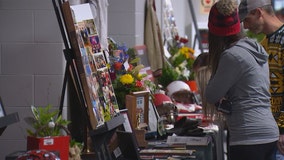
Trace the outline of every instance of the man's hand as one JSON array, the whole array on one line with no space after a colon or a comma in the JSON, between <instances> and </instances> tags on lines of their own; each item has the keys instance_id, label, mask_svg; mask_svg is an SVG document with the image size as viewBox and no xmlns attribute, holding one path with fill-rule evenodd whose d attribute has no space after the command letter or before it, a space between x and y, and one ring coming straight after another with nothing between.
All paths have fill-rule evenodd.
<instances>
[{"instance_id":1,"label":"man's hand","mask_svg":"<svg viewBox=\"0 0 284 160\"><path fill-rule=\"evenodd\" d=\"M280 135L279 140L277 144L279 152L283 155L284 155L284 134L282 135Z\"/></svg>"}]
</instances>

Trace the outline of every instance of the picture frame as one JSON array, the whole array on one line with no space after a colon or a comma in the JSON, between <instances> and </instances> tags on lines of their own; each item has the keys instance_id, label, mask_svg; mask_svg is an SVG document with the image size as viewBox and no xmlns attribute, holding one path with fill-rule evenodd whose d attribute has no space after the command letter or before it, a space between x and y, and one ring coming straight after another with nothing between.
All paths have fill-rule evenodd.
<instances>
[{"instance_id":1,"label":"picture frame","mask_svg":"<svg viewBox=\"0 0 284 160\"><path fill-rule=\"evenodd\" d=\"M121 109L120 112L121 116L122 114L124 118L123 129L123 130L127 132L131 132L132 134L133 131L132 126L129 119L128 113L128 109Z\"/></svg>"},{"instance_id":2,"label":"picture frame","mask_svg":"<svg viewBox=\"0 0 284 160\"><path fill-rule=\"evenodd\" d=\"M0 98L0 118L3 117L7 116L6 115L6 114L3 103L1 96Z\"/></svg>"},{"instance_id":3,"label":"picture frame","mask_svg":"<svg viewBox=\"0 0 284 160\"><path fill-rule=\"evenodd\" d=\"M17 122L19 121L19 116L17 112L9 114L6 113L3 102L1 96L0 99L0 137L4 131L7 127L7 126Z\"/></svg>"},{"instance_id":4,"label":"picture frame","mask_svg":"<svg viewBox=\"0 0 284 160\"><path fill-rule=\"evenodd\" d=\"M128 109L129 117L130 122L134 129L140 129L148 126L149 122L149 91L137 91L139 92L134 92L130 94L126 95L126 109Z\"/></svg>"}]
</instances>

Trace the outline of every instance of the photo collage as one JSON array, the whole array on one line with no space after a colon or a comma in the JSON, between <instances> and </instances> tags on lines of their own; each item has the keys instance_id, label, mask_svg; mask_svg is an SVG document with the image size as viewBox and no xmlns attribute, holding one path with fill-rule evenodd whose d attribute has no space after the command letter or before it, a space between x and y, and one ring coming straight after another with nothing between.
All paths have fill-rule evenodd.
<instances>
[{"instance_id":1,"label":"photo collage","mask_svg":"<svg viewBox=\"0 0 284 160\"><path fill-rule=\"evenodd\" d=\"M119 113L119 109L116 98L114 92L107 66L106 59L101 47L97 30L93 19L89 19L87 20L83 20L79 22L75 23L76 32L78 44L80 49L81 55L86 77L87 83L89 89L89 93L93 109L94 114L97 119L99 125L101 125L108 121L113 117Z\"/></svg>"}]
</instances>

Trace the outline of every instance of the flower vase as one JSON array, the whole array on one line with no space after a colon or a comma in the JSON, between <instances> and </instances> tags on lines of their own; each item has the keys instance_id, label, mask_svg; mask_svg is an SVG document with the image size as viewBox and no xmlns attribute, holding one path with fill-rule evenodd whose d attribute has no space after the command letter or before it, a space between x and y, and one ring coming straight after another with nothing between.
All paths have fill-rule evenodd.
<instances>
[{"instance_id":1,"label":"flower vase","mask_svg":"<svg viewBox=\"0 0 284 160\"><path fill-rule=\"evenodd\" d=\"M197 85L195 80L190 80L185 82L190 88L192 92L197 92L198 90Z\"/></svg>"}]
</instances>

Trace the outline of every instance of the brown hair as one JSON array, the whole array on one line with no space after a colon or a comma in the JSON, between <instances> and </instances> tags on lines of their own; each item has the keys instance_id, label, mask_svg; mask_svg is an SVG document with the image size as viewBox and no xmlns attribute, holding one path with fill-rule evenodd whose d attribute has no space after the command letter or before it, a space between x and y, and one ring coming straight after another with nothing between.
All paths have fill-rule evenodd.
<instances>
[{"instance_id":1,"label":"brown hair","mask_svg":"<svg viewBox=\"0 0 284 160\"><path fill-rule=\"evenodd\" d=\"M198 89L200 96L202 104L202 110L207 120L213 121L214 117L216 114L217 113L216 108L214 105L207 103L207 101L205 95L205 89L208 82L211 76L211 70L209 66L209 52L203 52L197 56L193 64L193 70L195 73L195 80L197 84Z\"/></svg>"},{"instance_id":2,"label":"brown hair","mask_svg":"<svg viewBox=\"0 0 284 160\"><path fill-rule=\"evenodd\" d=\"M230 47L236 42L240 39L244 37L244 34L241 32L237 34L229 36L217 36L209 32L208 40L209 42L209 64L212 70L212 75L214 75L215 74L219 63L219 59L221 55L226 49Z\"/></svg>"},{"instance_id":3,"label":"brown hair","mask_svg":"<svg viewBox=\"0 0 284 160\"><path fill-rule=\"evenodd\" d=\"M193 71L195 72L201 67L209 65L209 54L208 52L204 52L200 54L199 54L194 61L192 67L193 65Z\"/></svg>"}]
</instances>

